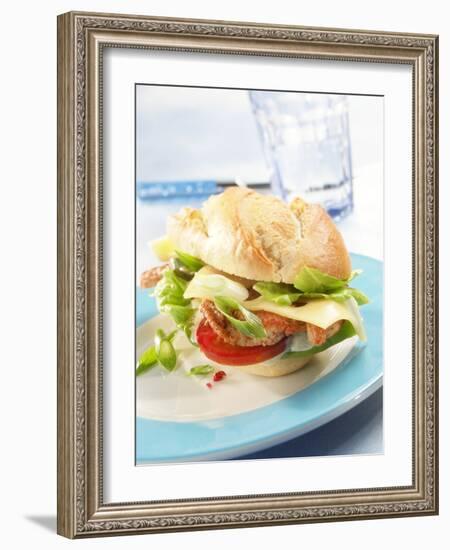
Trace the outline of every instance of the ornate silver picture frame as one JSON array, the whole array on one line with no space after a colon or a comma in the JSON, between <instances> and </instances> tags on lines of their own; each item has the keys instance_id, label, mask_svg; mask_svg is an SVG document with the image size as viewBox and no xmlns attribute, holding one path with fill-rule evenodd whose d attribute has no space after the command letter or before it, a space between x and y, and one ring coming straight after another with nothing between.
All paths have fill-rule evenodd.
<instances>
[{"instance_id":1,"label":"ornate silver picture frame","mask_svg":"<svg viewBox=\"0 0 450 550\"><path fill-rule=\"evenodd\" d=\"M279 25L72 12L58 16L58 533L69 538L200 529L209 529L438 514L438 254L438 37L431 35L298 27ZM411 194L404 199L412 201L413 298L412 379L413 412L411 420L412 440L412 485L400 486L273 494L262 494L155 500L149 490L147 502L104 502L103 441L103 357L102 353L103 299L103 209L102 104L103 52L106 47L193 52L206 56L212 53L402 64L412 67L413 89L412 115L413 137Z\"/></svg>"}]
</instances>

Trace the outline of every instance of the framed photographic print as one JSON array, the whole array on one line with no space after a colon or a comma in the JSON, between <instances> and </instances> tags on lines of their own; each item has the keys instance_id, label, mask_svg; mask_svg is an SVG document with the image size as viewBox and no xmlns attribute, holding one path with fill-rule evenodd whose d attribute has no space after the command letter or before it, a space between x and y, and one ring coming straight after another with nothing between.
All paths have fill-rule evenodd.
<instances>
[{"instance_id":1,"label":"framed photographic print","mask_svg":"<svg viewBox=\"0 0 450 550\"><path fill-rule=\"evenodd\" d=\"M67 538L434 514L438 512L437 197L438 37L427 35L71 12L58 17L58 532Z\"/></svg>"}]
</instances>

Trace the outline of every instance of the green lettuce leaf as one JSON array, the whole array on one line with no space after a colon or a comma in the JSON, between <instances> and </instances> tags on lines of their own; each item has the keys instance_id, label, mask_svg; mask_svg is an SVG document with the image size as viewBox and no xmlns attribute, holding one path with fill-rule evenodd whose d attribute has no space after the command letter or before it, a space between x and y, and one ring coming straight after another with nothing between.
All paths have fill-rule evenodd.
<instances>
[{"instance_id":1,"label":"green lettuce leaf","mask_svg":"<svg viewBox=\"0 0 450 550\"><path fill-rule=\"evenodd\" d=\"M187 299L183 296L188 284L188 282L176 274L174 270L166 270L163 276L156 286L154 292L158 307L160 311L166 313L171 316L178 328L184 331L187 337L191 340L191 329L195 310L191 304L191 300Z\"/></svg>"},{"instance_id":2,"label":"green lettuce leaf","mask_svg":"<svg viewBox=\"0 0 450 550\"><path fill-rule=\"evenodd\" d=\"M341 280L323 273L316 269L305 267L301 271L295 280L294 284L259 282L252 287L266 299L281 306L290 306L299 299L330 299L343 302L350 297L354 297L359 306L369 303L369 299L364 293L357 289L348 287L348 283L356 276L360 274L362 270L354 270L348 279Z\"/></svg>"},{"instance_id":3,"label":"green lettuce leaf","mask_svg":"<svg viewBox=\"0 0 450 550\"><path fill-rule=\"evenodd\" d=\"M304 293L326 293L344 288L347 284L347 280L343 280L323 273L317 269L308 267L303 267L299 274L295 277L294 284L295 288Z\"/></svg>"},{"instance_id":4,"label":"green lettuce leaf","mask_svg":"<svg viewBox=\"0 0 450 550\"><path fill-rule=\"evenodd\" d=\"M348 279L339 279L333 276L324 273L317 269L308 267L304 267L297 276L294 281L294 287L304 293L329 293L347 287L349 282L353 280L357 276L363 272L359 269L352 271Z\"/></svg>"},{"instance_id":5,"label":"green lettuce leaf","mask_svg":"<svg viewBox=\"0 0 450 550\"><path fill-rule=\"evenodd\" d=\"M201 260L191 255L181 251L175 248L175 252L178 258L181 262L188 270L192 272L196 272L200 270L206 264Z\"/></svg>"},{"instance_id":6,"label":"green lettuce leaf","mask_svg":"<svg viewBox=\"0 0 450 550\"><path fill-rule=\"evenodd\" d=\"M292 285L281 283L263 282L259 282L252 287L255 290L266 299L282 306L290 306L303 294L297 291L295 287Z\"/></svg>"},{"instance_id":7,"label":"green lettuce leaf","mask_svg":"<svg viewBox=\"0 0 450 550\"><path fill-rule=\"evenodd\" d=\"M360 306L366 304L370 301L365 294L359 290L348 286L349 282L362 272L362 270L354 270L348 279L339 279L324 273L314 268L304 267L296 277L294 283L294 287L302 292L301 298L309 299L320 298L326 298L338 301L344 301L352 296Z\"/></svg>"},{"instance_id":8,"label":"green lettuce leaf","mask_svg":"<svg viewBox=\"0 0 450 550\"><path fill-rule=\"evenodd\" d=\"M369 303L369 298L361 291L357 289L349 287L330 293L329 296L333 299L340 301L344 301L350 297L353 297L356 301L358 305L363 305Z\"/></svg>"},{"instance_id":9,"label":"green lettuce leaf","mask_svg":"<svg viewBox=\"0 0 450 550\"><path fill-rule=\"evenodd\" d=\"M349 321L345 321L339 331L328 339L324 344L316 346L312 346L308 349L300 351L293 351L287 352L282 355L281 359L284 359L296 357L302 358L309 357L315 354L325 350L334 345L357 334L353 326Z\"/></svg>"}]
</instances>

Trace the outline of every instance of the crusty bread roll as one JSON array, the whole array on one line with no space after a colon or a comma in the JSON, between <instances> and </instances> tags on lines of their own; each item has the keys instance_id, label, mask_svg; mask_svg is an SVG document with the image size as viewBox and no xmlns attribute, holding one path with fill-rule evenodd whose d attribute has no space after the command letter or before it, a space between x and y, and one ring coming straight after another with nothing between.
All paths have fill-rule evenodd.
<instances>
[{"instance_id":1,"label":"crusty bread roll","mask_svg":"<svg viewBox=\"0 0 450 550\"><path fill-rule=\"evenodd\" d=\"M207 264L224 272L253 280L292 283L302 267L307 266L339 278L347 278L351 271L350 258L341 235L325 210L319 205L306 203L300 199L296 199L289 205L274 196L263 195L243 187L231 187L221 194L210 197L200 209L185 208L168 220L168 236L177 248L201 259Z\"/></svg>"},{"instance_id":2,"label":"crusty bread roll","mask_svg":"<svg viewBox=\"0 0 450 550\"><path fill-rule=\"evenodd\" d=\"M230 366L229 368L235 368L250 374L267 377L277 377L290 374L305 366L312 357L307 358L292 358L273 360L256 364L234 367Z\"/></svg>"}]
</instances>

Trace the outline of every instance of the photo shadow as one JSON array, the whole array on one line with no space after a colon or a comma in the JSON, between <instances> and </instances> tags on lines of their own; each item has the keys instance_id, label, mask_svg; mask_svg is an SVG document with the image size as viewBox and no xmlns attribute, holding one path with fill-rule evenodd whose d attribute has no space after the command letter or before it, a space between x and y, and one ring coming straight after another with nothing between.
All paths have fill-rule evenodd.
<instances>
[{"instance_id":1,"label":"photo shadow","mask_svg":"<svg viewBox=\"0 0 450 550\"><path fill-rule=\"evenodd\" d=\"M44 529L51 532L56 533L57 527L57 522L56 515L29 515L24 517L29 521L38 525Z\"/></svg>"}]
</instances>

